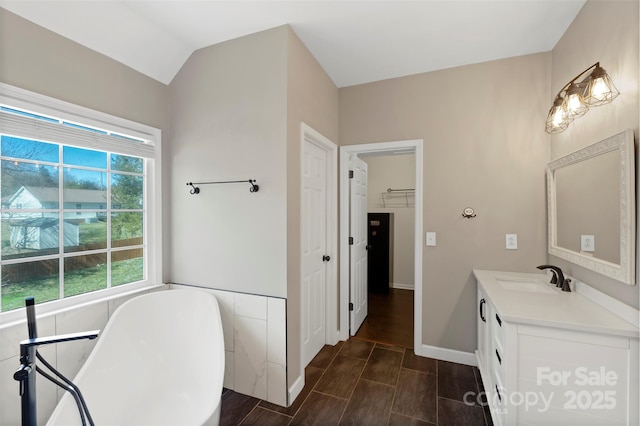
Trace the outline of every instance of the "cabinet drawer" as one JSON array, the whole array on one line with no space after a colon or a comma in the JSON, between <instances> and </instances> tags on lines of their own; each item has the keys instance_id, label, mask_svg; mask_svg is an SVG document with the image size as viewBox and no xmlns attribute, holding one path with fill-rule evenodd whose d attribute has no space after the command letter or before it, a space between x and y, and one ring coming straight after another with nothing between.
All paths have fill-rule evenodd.
<instances>
[{"instance_id":1,"label":"cabinet drawer","mask_svg":"<svg viewBox=\"0 0 640 426\"><path fill-rule=\"evenodd\" d=\"M499 313L495 309L491 309L491 319L490 317L491 324L491 329L495 340L498 345L503 349L505 344L505 339L506 331L505 333L506 326Z\"/></svg>"},{"instance_id":2,"label":"cabinet drawer","mask_svg":"<svg viewBox=\"0 0 640 426\"><path fill-rule=\"evenodd\" d=\"M503 382L505 381L505 372L507 368L506 361L507 363L507 355L504 350L503 347L496 342L491 346L490 361L490 365L492 370L499 379Z\"/></svg>"},{"instance_id":3,"label":"cabinet drawer","mask_svg":"<svg viewBox=\"0 0 640 426\"><path fill-rule=\"evenodd\" d=\"M493 374L493 380L491 392L488 394L491 398L490 404L492 409L492 417L495 424L500 426L505 424L507 413L507 396L506 391L499 377L495 374Z\"/></svg>"}]
</instances>

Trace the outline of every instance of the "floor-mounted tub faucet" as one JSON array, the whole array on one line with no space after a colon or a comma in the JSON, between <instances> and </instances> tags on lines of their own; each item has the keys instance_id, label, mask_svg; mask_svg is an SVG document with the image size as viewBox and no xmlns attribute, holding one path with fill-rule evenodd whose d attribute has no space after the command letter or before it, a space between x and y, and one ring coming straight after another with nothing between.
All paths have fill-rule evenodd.
<instances>
[{"instance_id":1,"label":"floor-mounted tub faucet","mask_svg":"<svg viewBox=\"0 0 640 426\"><path fill-rule=\"evenodd\" d=\"M20 342L20 366L13 376L15 380L19 382L19 392L21 399L21 406L22 426L37 426L36 387L36 371L71 393L78 403L79 407L85 405L79 390L68 380L47 363L37 352L37 346L83 339L94 339L99 335L99 330L38 338L35 315L35 302L34 297L25 298L29 339L24 340ZM66 383L65 385L50 376L36 365L36 358L40 359L53 373ZM85 424L85 418L81 413L82 423Z\"/></svg>"}]
</instances>

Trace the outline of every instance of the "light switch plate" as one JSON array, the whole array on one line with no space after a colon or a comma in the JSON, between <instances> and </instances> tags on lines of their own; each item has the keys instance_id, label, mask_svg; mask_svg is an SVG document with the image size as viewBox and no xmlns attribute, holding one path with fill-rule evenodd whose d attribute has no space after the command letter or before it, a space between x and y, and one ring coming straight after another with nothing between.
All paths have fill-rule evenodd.
<instances>
[{"instance_id":1,"label":"light switch plate","mask_svg":"<svg viewBox=\"0 0 640 426\"><path fill-rule=\"evenodd\" d=\"M513 250L517 249L518 248L517 243L517 234L506 234L506 249Z\"/></svg>"},{"instance_id":2,"label":"light switch plate","mask_svg":"<svg viewBox=\"0 0 640 426\"><path fill-rule=\"evenodd\" d=\"M581 235L581 251L588 252L594 252L595 250L595 239L594 235Z\"/></svg>"},{"instance_id":3,"label":"light switch plate","mask_svg":"<svg viewBox=\"0 0 640 426\"><path fill-rule=\"evenodd\" d=\"M436 246L436 232L426 232L426 246Z\"/></svg>"}]
</instances>

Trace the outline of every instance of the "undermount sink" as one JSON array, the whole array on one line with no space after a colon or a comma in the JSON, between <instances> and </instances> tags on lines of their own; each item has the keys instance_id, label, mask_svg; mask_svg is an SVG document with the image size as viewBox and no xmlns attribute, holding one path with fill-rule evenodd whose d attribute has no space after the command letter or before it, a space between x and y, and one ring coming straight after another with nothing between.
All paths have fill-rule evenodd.
<instances>
[{"instance_id":1,"label":"undermount sink","mask_svg":"<svg viewBox=\"0 0 640 426\"><path fill-rule=\"evenodd\" d=\"M530 293L541 293L554 294L556 293L550 284L546 284L536 279L529 279L514 277L497 277L496 282L504 289L510 291L516 291Z\"/></svg>"}]
</instances>

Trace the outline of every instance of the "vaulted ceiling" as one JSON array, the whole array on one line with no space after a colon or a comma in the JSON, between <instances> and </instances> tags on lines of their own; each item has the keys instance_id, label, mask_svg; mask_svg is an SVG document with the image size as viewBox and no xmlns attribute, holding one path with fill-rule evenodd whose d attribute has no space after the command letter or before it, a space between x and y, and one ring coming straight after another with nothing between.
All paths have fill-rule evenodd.
<instances>
[{"instance_id":1,"label":"vaulted ceiling","mask_svg":"<svg viewBox=\"0 0 640 426\"><path fill-rule=\"evenodd\" d=\"M584 4L584 0L487 0L411 1L390 0L382 1L269 1L217 1L211 0L189 1L156 0L136 1L48 1L0 0L0 6L52 31L125 64L138 71L168 85L194 50L288 23L338 87L346 86L441 69L551 50L571 23Z\"/></svg>"}]
</instances>

